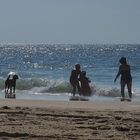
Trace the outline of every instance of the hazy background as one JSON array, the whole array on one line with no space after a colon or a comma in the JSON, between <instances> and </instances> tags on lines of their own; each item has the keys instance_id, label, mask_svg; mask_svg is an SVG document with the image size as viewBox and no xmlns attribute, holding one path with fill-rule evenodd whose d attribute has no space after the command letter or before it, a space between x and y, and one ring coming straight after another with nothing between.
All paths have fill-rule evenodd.
<instances>
[{"instance_id":1,"label":"hazy background","mask_svg":"<svg viewBox=\"0 0 140 140\"><path fill-rule=\"evenodd\" d=\"M140 43L140 0L0 0L0 43L46 43L50 44L51 43L55 44L60 43L64 44L65 43L71 44L76 43L101 43L99 44L106 43Z\"/></svg>"}]
</instances>

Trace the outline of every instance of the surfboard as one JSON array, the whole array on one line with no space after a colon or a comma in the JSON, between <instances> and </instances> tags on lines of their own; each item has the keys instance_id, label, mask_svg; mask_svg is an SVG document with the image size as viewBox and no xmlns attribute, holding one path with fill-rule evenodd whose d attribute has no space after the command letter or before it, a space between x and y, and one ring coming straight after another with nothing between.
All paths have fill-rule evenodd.
<instances>
[{"instance_id":1,"label":"surfboard","mask_svg":"<svg viewBox=\"0 0 140 140\"><path fill-rule=\"evenodd\" d=\"M83 96L72 96L68 99L71 101L89 101L89 99Z\"/></svg>"}]
</instances>

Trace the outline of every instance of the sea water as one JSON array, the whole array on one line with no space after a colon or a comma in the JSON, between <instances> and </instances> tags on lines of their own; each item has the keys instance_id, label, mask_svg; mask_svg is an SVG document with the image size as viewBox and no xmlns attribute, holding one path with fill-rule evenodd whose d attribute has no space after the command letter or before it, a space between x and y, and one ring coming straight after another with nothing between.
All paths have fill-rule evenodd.
<instances>
[{"instance_id":1,"label":"sea water","mask_svg":"<svg viewBox=\"0 0 140 140\"><path fill-rule=\"evenodd\" d=\"M118 71L119 65L119 59L122 57L126 57L128 62L131 67L131 71L133 79L133 85L132 89L133 93L133 100L140 100L140 45L138 44L90 44L31 44L27 45L23 44L12 44L8 45L2 44L0 46L0 98L4 98L4 82L7 77L8 73L11 71L15 72L19 75L19 79L17 81L16 91L17 99L31 99L54 100L69 100L69 96L71 96L72 87L69 83L69 79L71 71L74 67L75 64L79 63L81 66L81 70L86 71L88 77L91 81L90 85L92 89L92 95L89 100L103 99L106 100L120 98L120 80L119 78L115 84L114 79ZM125 91L127 96L127 88Z\"/></svg>"}]
</instances>

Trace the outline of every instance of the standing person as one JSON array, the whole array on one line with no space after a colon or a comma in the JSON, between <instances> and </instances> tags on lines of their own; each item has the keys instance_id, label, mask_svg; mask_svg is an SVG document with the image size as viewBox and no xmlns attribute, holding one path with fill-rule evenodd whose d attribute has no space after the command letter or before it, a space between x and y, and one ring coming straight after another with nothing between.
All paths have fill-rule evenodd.
<instances>
[{"instance_id":1,"label":"standing person","mask_svg":"<svg viewBox=\"0 0 140 140\"><path fill-rule=\"evenodd\" d=\"M124 92L125 88L125 85L127 85L127 87L129 95L129 101L131 101L132 95L132 78L131 74L130 65L128 65L125 57L122 57L119 62L121 63L120 67L119 68L118 75L117 73L115 80L114 81L115 83L117 79L121 74L121 82L120 80L121 88L121 94L122 98L121 101L124 101L125 100L125 96Z\"/></svg>"},{"instance_id":2,"label":"standing person","mask_svg":"<svg viewBox=\"0 0 140 140\"><path fill-rule=\"evenodd\" d=\"M80 68L80 64L76 64L75 67L75 69L71 71L70 80L70 82L73 88L73 95L74 97L76 93L76 89L78 89L78 92L80 96L80 92L81 88L79 82L80 75L81 73Z\"/></svg>"}]
</instances>

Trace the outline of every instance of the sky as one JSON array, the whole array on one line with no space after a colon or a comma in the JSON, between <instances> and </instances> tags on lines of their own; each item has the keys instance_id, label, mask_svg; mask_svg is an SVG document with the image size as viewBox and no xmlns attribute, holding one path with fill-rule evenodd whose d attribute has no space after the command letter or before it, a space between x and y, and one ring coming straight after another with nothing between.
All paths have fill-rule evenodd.
<instances>
[{"instance_id":1,"label":"sky","mask_svg":"<svg viewBox=\"0 0 140 140\"><path fill-rule=\"evenodd\" d=\"M0 0L0 43L25 43L27 44L32 43L43 44L41 43L54 44L136 44L140 44L140 0Z\"/></svg>"}]
</instances>

